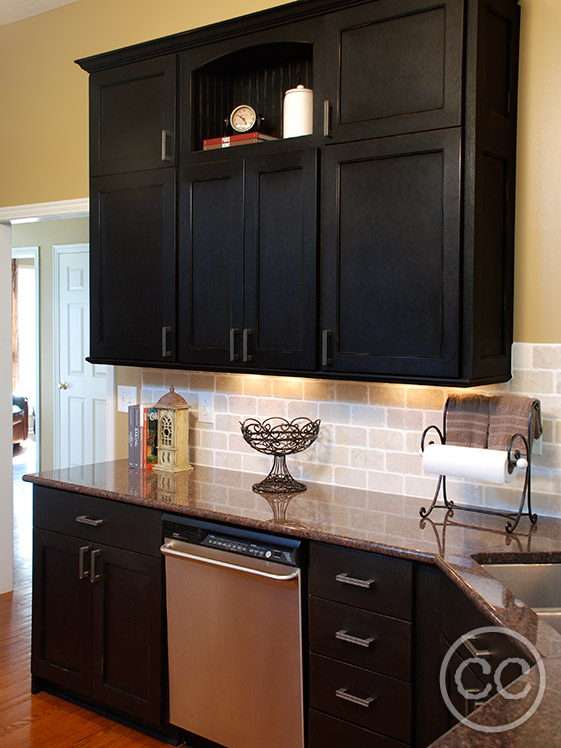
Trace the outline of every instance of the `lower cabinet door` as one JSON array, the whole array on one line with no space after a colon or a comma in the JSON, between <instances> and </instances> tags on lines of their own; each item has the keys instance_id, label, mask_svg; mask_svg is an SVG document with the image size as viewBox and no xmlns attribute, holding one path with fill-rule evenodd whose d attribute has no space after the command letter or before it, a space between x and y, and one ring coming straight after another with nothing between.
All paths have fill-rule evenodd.
<instances>
[{"instance_id":1,"label":"lower cabinet door","mask_svg":"<svg viewBox=\"0 0 561 748\"><path fill-rule=\"evenodd\" d=\"M405 744L386 737L312 709L308 712L308 748L402 748Z\"/></svg>"},{"instance_id":2,"label":"lower cabinet door","mask_svg":"<svg viewBox=\"0 0 561 748\"><path fill-rule=\"evenodd\" d=\"M91 546L88 542L57 533L35 529L33 536L33 603L32 626L32 655L31 670L33 675L50 681L79 694L87 695L90 691L92 663L91 654L91 605L92 595L89 573Z\"/></svg>"},{"instance_id":3,"label":"lower cabinet door","mask_svg":"<svg viewBox=\"0 0 561 748\"><path fill-rule=\"evenodd\" d=\"M312 654L310 658L310 706L318 710L365 728L406 743L411 741L411 689L410 684L361 668L318 655Z\"/></svg>"},{"instance_id":4,"label":"lower cabinet door","mask_svg":"<svg viewBox=\"0 0 561 748\"><path fill-rule=\"evenodd\" d=\"M95 555L92 564L93 584L92 697L103 704L155 725L161 723L161 564L160 559L101 545L93 551Z\"/></svg>"}]
</instances>

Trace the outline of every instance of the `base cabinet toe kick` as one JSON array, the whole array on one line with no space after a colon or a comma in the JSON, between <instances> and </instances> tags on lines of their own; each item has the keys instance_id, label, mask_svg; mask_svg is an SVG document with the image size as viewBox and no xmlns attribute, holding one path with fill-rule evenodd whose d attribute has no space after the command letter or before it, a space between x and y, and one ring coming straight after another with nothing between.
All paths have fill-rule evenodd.
<instances>
[{"instance_id":1,"label":"base cabinet toe kick","mask_svg":"<svg viewBox=\"0 0 561 748\"><path fill-rule=\"evenodd\" d=\"M32 644L31 665L33 692L45 689L179 746L180 742L195 748L316 748L390 748L427 746L496 693L485 673L508 657L514 662L501 673L503 687L521 674L515 658L528 657L503 635L486 633L457 646L443 676L450 691L460 670L465 688L480 695L477 700L452 693L453 711L448 708L440 692L441 666L451 646L467 633L493 624L462 590L435 565L367 551L210 522L158 510L36 485L34 489Z\"/></svg>"}]
</instances>

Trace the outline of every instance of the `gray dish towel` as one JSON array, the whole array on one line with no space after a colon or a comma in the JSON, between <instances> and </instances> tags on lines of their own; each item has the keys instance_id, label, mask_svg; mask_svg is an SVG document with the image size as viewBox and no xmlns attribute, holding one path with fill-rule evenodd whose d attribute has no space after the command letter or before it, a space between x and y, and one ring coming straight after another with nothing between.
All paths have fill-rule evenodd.
<instances>
[{"instance_id":1,"label":"gray dish towel","mask_svg":"<svg viewBox=\"0 0 561 748\"><path fill-rule=\"evenodd\" d=\"M534 438L540 437L543 432L540 407L540 401L536 399L513 395L500 395L490 398L489 409L489 424L488 449L506 450L513 435L519 433L530 439L530 449ZM529 435L529 420L532 413L532 427ZM517 449L522 445L519 441Z\"/></svg>"},{"instance_id":2,"label":"gray dish towel","mask_svg":"<svg viewBox=\"0 0 561 748\"><path fill-rule=\"evenodd\" d=\"M506 450L513 436L518 433L530 439L530 448L534 438L539 438L543 431L540 408L540 401L534 398L514 395L506 395L488 396L476 394L472 395L451 395L448 399L445 438L447 444L470 447ZM532 413L531 433L529 435L529 426Z\"/></svg>"},{"instance_id":3,"label":"gray dish towel","mask_svg":"<svg viewBox=\"0 0 561 748\"><path fill-rule=\"evenodd\" d=\"M445 436L446 444L469 447L483 448L487 447L489 420L489 398L483 395L469 395L465 396L451 395L448 399L448 403L446 419L446 431Z\"/></svg>"}]
</instances>

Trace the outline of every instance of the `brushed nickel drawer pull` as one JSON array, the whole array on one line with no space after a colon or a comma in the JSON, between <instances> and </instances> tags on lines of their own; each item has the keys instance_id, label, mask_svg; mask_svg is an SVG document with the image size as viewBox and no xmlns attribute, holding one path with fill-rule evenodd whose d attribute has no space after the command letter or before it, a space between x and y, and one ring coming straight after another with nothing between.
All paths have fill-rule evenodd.
<instances>
[{"instance_id":1,"label":"brushed nickel drawer pull","mask_svg":"<svg viewBox=\"0 0 561 748\"><path fill-rule=\"evenodd\" d=\"M89 546L84 546L79 548L79 579L81 580L89 577L89 571L85 569L85 555L89 550Z\"/></svg>"},{"instance_id":2,"label":"brushed nickel drawer pull","mask_svg":"<svg viewBox=\"0 0 561 748\"><path fill-rule=\"evenodd\" d=\"M490 657L492 653L488 650L481 650L476 647L468 638L463 639L463 643L469 652L472 657L477 658L483 658Z\"/></svg>"},{"instance_id":3,"label":"brushed nickel drawer pull","mask_svg":"<svg viewBox=\"0 0 561 748\"><path fill-rule=\"evenodd\" d=\"M483 699L481 700L477 700L473 702L475 708L480 708L478 707L482 706L487 703L487 699ZM471 689L467 689L466 693L471 695L476 694L480 695L478 694L483 693L477 689ZM467 697L465 700L467 705L468 704L469 704Z\"/></svg>"},{"instance_id":4,"label":"brushed nickel drawer pull","mask_svg":"<svg viewBox=\"0 0 561 748\"><path fill-rule=\"evenodd\" d=\"M366 580L350 577L346 572L344 573L337 574L335 578L337 582L354 586L370 589L375 582L375 580L371 578Z\"/></svg>"},{"instance_id":5,"label":"brushed nickel drawer pull","mask_svg":"<svg viewBox=\"0 0 561 748\"><path fill-rule=\"evenodd\" d=\"M345 630L340 630L335 633L335 638L342 641L362 647L369 648L371 644L375 641L375 637L362 638L351 635Z\"/></svg>"},{"instance_id":6,"label":"brushed nickel drawer pull","mask_svg":"<svg viewBox=\"0 0 561 748\"><path fill-rule=\"evenodd\" d=\"M97 549L98 550L92 550L91 554L90 571L90 580L92 584L93 584L101 579L101 575L95 573L96 558L101 555L101 550Z\"/></svg>"},{"instance_id":7,"label":"brushed nickel drawer pull","mask_svg":"<svg viewBox=\"0 0 561 748\"><path fill-rule=\"evenodd\" d=\"M340 688L335 692L336 697L341 699L352 703L365 708L369 708L371 703L375 700L375 697L368 697L365 699L354 695L347 692L347 688L346 687Z\"/></svg>"},{"instance_id":8,"label":"brushed nickel drawer pull","mask_svg":"<svg viewBox=\"0 0 561 748\"><path fill-rule=\"evenodd\" d=\"M75 518L75 521L78 523L90 526L98 526L103 525L104 521L103 519L94 519L90 518L85 515L80 515Z\"/></svg>"}]
</instances>

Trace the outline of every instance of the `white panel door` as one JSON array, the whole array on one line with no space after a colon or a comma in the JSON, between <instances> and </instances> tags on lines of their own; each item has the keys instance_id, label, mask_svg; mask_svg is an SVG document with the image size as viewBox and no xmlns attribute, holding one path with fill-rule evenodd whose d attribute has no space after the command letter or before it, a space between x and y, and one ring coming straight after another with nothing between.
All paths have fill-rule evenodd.
<instances>
[{"instance_id":1,"label":"white panel door","mask_svg":"<svg viewBox=\"0 0 561 748\"><path fill-rule=\"evenodd\" d=\"M89 245L66 245L55 247L55 332L55 366L56 370L55 421L55 468L61 468L89 464L106 460L106 385L107 367L102 365L92 365L85 360L89 350Z\"/></svg>"}]
</instances>

